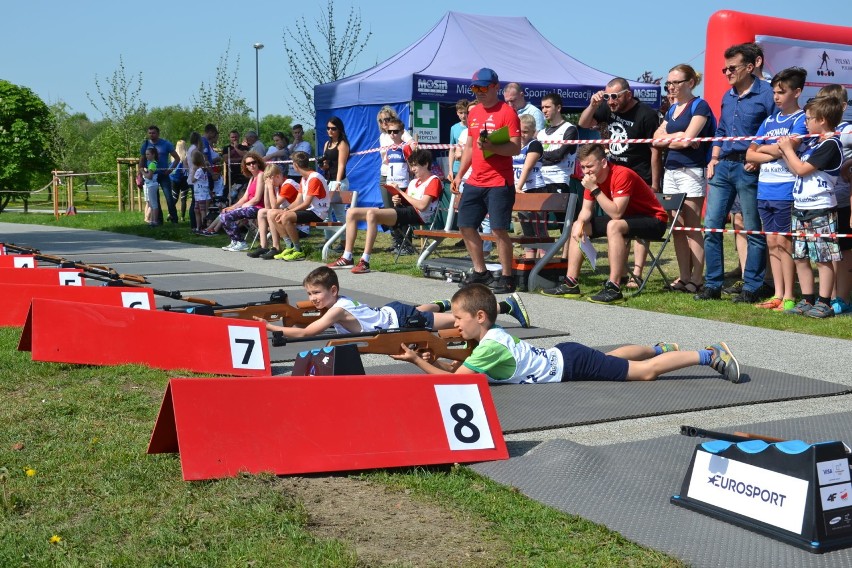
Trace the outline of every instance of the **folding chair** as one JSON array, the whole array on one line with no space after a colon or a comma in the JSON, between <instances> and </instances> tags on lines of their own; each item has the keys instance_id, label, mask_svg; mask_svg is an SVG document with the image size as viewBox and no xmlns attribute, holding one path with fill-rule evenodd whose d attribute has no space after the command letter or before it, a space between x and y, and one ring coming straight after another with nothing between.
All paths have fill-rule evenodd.
<instances>
[{"instance_id":1,"label":"folding chair","mask_svg":"<svg viewBox=\"0 0 852 568\"><path fill-rule=\"evenodd\" d=\"M685 197L684 193L672 194L654 193L660 204L669 214L671 218L666 231L660 239L636 239L645 244L648 249L648 254L652 261L648 270L646 278L645 276L633 296L639 295L642 291L650 278L655 268L657 269L664 281L667 287L670 283L660 264L662 255L673 234L672 228L678 224ZM651 242L660 242L660 246L655 254L650 245Z\"/></svg>"}]
</instances>

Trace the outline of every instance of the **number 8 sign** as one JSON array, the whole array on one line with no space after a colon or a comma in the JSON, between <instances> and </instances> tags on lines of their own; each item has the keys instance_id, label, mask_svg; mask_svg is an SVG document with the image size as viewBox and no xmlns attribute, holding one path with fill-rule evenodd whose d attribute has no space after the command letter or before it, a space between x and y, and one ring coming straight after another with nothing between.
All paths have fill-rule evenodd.
<instances>
[{"instance_id":1,"label":"number 8 sign","mask_svg":"<svg viewBox=\"0 0 852 568\"><path fill-rule=\"evenodd\" d=\"M449 445L451 450L461 450L490 449L495 447L491 434L489 424L481 398L479 388L475 383L464 385L434 385Z\"/></svg>"}]
</instances>

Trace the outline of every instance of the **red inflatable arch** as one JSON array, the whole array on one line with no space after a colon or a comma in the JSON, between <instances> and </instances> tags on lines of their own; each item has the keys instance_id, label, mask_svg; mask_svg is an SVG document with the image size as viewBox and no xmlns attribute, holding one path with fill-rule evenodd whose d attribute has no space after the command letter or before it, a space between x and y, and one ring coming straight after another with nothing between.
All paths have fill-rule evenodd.
<instances>
[{"instance_id":1,"label":"red inflatable arch","mask_svg":"<svg viewBox=\"0 0 852 568\"><path fill-rule=\"evenodd\" d=\"M749 14L733 11L723 10L713 14L708 21L704 71L705 86L704 97L719 117L722 94L728 89L727 81L720 71L724 66L724 51L732 45L754 41L756 35L764 35L828 43L849 44L852 39L852 28L848 27L821 24Z\"/></svg>"}]
</instances>

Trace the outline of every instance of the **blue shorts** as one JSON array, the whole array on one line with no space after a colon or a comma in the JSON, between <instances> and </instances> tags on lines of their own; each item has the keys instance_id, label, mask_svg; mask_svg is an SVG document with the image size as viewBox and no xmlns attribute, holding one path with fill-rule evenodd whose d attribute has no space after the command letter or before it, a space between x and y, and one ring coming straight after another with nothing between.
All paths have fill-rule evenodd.
<instances>
[{"instance_id":1,"label":"blue shorts","mask_svg":"<svg viewBox=\"0 0 852 568\"><path fill-rule=\"evenodd\" d=\"M434 328L434 312L422 312L417 310L415 306L396 301L386 304L385 307L391 308L396 314L401 328L410 327L423 327L431 329Z\"/></svg>"},{"instance_id":2,"label":"blue shorts","mask_svg":"<svg viewBox=\"0 0 852 568\"><path fill-rule=\"evenodd\" d=\"M608 355L600 351L575 342L564 342L555 346L563 355L563 372L562 381L627 381L629 361L624 359Z\"/></svg>"},{"instance_id":3,"label":"blue shorts","mask_svg":"<svg viewBox=\"0 0 852 568\"><path fill-rule=\"evenodd\" d=\"M508 230L510 225L513 205L515 201L515 188L510 186L480 187L465 183L459 206L457 219L459 227L479 227L486 215L490 215L491 230Z\"/></svg>"},{"instance_id":4,"label":"blue shorts","mask_svg":"<svg viewBox=\"0 0 852 568\"><path fill-rule=\"evenodd\" d=\"M758 210L763 227L763 231L772 232L790 232L792 227L792 213L793 201L771 200L757 200Z\"/></svg>"}]
</instances>

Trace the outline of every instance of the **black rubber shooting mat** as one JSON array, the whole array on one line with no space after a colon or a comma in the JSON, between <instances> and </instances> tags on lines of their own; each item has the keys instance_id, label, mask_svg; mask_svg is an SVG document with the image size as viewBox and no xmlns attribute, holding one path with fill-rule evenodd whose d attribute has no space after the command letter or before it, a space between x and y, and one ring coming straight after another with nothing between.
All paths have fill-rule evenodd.
<instances>
[{"instance_id":1,"label":"black rubber shooting mat","mask_svg":"<svg viewBox=\"0 0 852 568\"><path fill-rule=\"evenodd\" d=\"M186 274L203 273L228 272L239 272L240 270L235 268L204 262L175 259L172 261L139 263L119 262L113 262L108 265L118 273L137 274L145 276Z\"/></svg>"},{"instance_id":2,"label":"black rubber shooting mat","mask_svg":"<svg viewBox=\"0 0 852 568\"><path fill-rule=\"evenodd\" d=\"M533 442L509 442L510 460L474 464L471 469L500 483L517 488L527 496L560 510L605 525L637 543L675 556L696 567L742 567L746 568L831 567L852 566L852 548L817 555L719 520L670 504L668 498L678 493L696 445L705 440L676 435L649 440L604 446L586 446L565 440L552 440L537 444ZM787 439L800 439L811 442L839 440L848 443L852 440L852 413L842 413L739 426L724 431L740 430Z\"/></svg>"},{"instance_id":3,"label":"black rubber shooting mat","mask_svg":"<svg viewBox=\"0 0 852 568\"><path fill-rule=\"evenodd\" d=\"M148 279L152 286L159 289L183 291L232 289L247 288L277 288L298 285L295 281L263 275L241 272L232 273L198 274L176 275L167 275L153 276Z\"/></svg>"},{"instance_id":4,"label":"black rubber shooting mat","mask_svg":"<svg viewBox=\"0 0 852 568\"><path fill-rule=\"evenodd\" d=\"M622 382L584 381L527 385L493 385L491 390L503 432L507 434L580 425L714 408L728 407L763 402L815 397L851 392L848 386L741 365L741 369L751 380L736 385L721 379L719 374L707 367L692 367L668 374L655 381L645 382L638 381ZM387 365L372 366L365 370L371 374L399 374L401 362ZM407 365L407 374L421 372L412 365ZM522 335L516 332L535 332L535 329L523 330L512 330L513 335Z\"/></svg>"}]
</instances>

